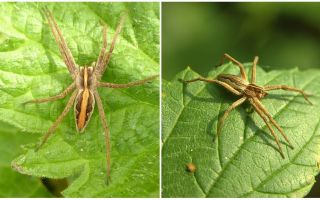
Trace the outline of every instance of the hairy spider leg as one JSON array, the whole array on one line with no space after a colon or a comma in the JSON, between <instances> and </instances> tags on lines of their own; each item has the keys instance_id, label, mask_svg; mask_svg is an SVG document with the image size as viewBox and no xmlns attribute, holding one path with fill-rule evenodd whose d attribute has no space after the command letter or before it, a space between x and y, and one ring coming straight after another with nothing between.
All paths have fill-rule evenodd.
<instances>
[{"instance_id":1,"label":"hairy spider leg","mask_svg":"<svg viewBox=\"0 0 320 200\"><path fill-rule=\"evenodd\" d=\"M95 72L98 81L99 80L100 80L106 69L110 60L111 56L115 46L116 41L122 29L126 15L123 15L121 18L119 23L114 34L113 38L111 42L110 48L107 54L104 53L101 64L97 65L96 66L94 74Z\"/></svg>"},{"instance_id":2,"label":"hairy spider leg","mask_svg":"<svg viewBox=\"0 0 320 200\"><path fill-rule=\"evenodd\" d=\"M247 78L245 70L243 64L238 61L229 55L225 53L222 57L221 62L220 66L221 65L224 63L224 59L227 59L237 65L240 69L242 79L247 80Z\"/></svg>"},{"instance_id":3,"label":"hairy spider leg","mask_svg":"<svg viewBox=\"0 0 320 200\"><path fill-rule=\"evenodd\" d=\"M103 63L104 58L107 46L107 26L105 25L104 24L102 32L103 34L103 45L98 57L96 65L96 67L99 66L101 66Z\"/></svg>"},{"instance_id":4,"label":"hairy spider leg","mask_svg":"<svg viewBox=\"0 0 320 200\"><path fill-rule=\"evenodd\" d=\"M105 135L106 153L106 181L108 185L111 180L110 178L111 164L111 153L110 136L110 132L107 123L106 117L105 115L103 105L100 96L97 91L94 91L94 94L98 108L100 118L104 129Z\"/></svg>"},{"instance_id":5,"label":"hairy spider leg","mask_svg":"<svg viewBox=\"0 0 320 200\"><path fill-rule=\"evenodd\" d=\"M76 66L77 66L71 53L70 49L69 49L65 40L54 18L51 12L46 8L45 9L44 7L43 12L46 17L50 28L58 45L59 49L59 50L68 69L73 79L75 78L75 75L74 74L77 69Z\"/></svg>"},{"instance_id":6,"label":"hairy spider leg","mask_svg":"<svg viewBox=\"0 0 320 200\"><path fill-rule=\"evenodd\" d=\"M75 82L72 83L72 84L67 87L64 91L57 95L51 97L35 99L25 102L22 104L34 103L38 103L49 102L64 98L65 97L71 92L75 89Z\"/></svg>"},{"instance_id":7,"label":"hairy spider leg","mask_svg":"<svg viewBox=\"0 0 320 200\"><path fill-rule=\"evenodd\" d=\"M261 103L257 98L254 98L254 100L256 104L260 109L269 119L274 126L278 129L281 134L285 139L289 145L292 149L294 148L285 134L283 130L272 117L270 114Z\"/></svg>"},{"instance_id":8,"label":"hairy spider leg","mask_svg":"<svg viewBox=\"0 0 320 200\"><path fill-rule=\"evenodd\" d=\"M236 95L240 96L241 94L240 92L236 90L226 83L223 82L218 80L213 79L213 80L208 79L201 77L199 77L194 79L188 80L180 80L183 81L185 83L189 83L198 81L202 81L212 83L216 83L222 86L228 90L229 91Z\"/></svg>"},{"instance_id":9,"label":"hairy spider leg","mask_svg":"<svg viewBox=\"0 0 320 200\"><path fill-rule=\"evenodd\" d=\"M251 82L252 84L256 84L256 66L258 62L259 58L258 56L255 56L253 63L251 77Z\"/></svg>"},{"instance_id":10,"label":"hairy spider leg","mask_svg":"<svg viewBox=\"0 0 320 200\"><path fill-rule=\"evenodd\" d=\"M281 147L279 140L277 136L272 128L271 124L269 122L265 116L264 115L263 111L261 111L259 107L258 107L253 99L254 98L248 98L249 101L254 108L255 110L264 121L270 131L272 135L275 139L280 153L283 158L284 158L284 154Z\"/></svg>"},{"instance_id":11,"label":"hairy spider leg","mask_svg":"<svg viewBox=\"0 0 320 200\"><path fill-rule=\"evenodd\" d=\"M78 92L79 91L75 90L69 100L66 106L63 111L59 116L54 123L49 129L47 133L46 133L38 146L35 151L38 151L45 143L48 139L51 134L55 131L57 127L70 110L70 109L73 105Z\"/></svg>"},{"instance_id":12,"label":"hairy spider leg","mask_svg":"<svg viewBox=\"0 0 320 200\"><path fill-rule=\"evenodd\" d=\"M158 77L160 75L153 75L155 76L151 76L145 79L131 82L124 84L118 84L106 82L100 82L97 84L99 88L100 87L115 88L128 88L134 86L142 85Z\"/></svg>"},{"instance_id":13,"label":"hairy spider leg","mask_svg":"<svg viewBox=\"0 0 320 200\"><path fill-rule=\"evenodd\" d=\"M234 102L232 104L224 113L222 117L220 119L218 123L217 131L217 135L219 136L221 132L221 130L225 120L231 111L243 103L244 103L247 98L248 97L243 97Z\"/></svg>"},{"instance_id":14,"label":"hairy spider leg","mask_svg":"<svg viewBox=\"0 0 320 200\"><path fill-rule=\"evenodd\" d=\"M308 98L309 94L307 94L302 90L292 87L285 85L272 85L268 86L265 86L264 89L265 91L276 90L283 90L297 92L303 95L304 99L311 105L313 105L311 101Z\"/></svg>"}]
</instances>

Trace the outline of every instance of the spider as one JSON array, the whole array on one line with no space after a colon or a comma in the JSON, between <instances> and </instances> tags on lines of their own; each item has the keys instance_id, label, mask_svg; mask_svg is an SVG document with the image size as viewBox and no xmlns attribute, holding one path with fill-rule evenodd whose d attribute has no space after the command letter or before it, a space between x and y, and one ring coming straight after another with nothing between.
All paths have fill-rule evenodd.
<instances>
[{"instance_id":1,"label":"spider","mask_svg":"<svg viewBox=\"0 0 320 200\"><path fill-rule=\"evenodd\" d=\"M242 97L236 101L225 111L223 115L219 120L217 127L217 135L219 136L222 127L225 120L230 112L238 106L245 102L247 100L253 107L253 108L263 120L267 126L275 140L277 144L280 154L284 159L284 154L280 145L280 142L271 125L272 124L276 127L292 149L293 147L283 130L272 117L260 101L263 98L268 95L267 91L276 90L284 90L296 92L301 93L304 97L306 101L313 105L308 99L308 95L302 90L292 87L284 85L280 85L260 86L256 85L256 66L258 62L258 56L255 56L253 63L251 77L251 82L249 83L247 79L246 73L243 65L238 61L227 54L223 54L221 65L225 58L237 65L240 69L241 77L233 75L227 74L222 74L218 75L216 79L213 80L201 77L189 80L183 80L183 82L188 83L198 81L202 81L210 83L215 83L220 85L232 93L240 97Z\"/></svg>"},{"instance_id":2,"label":"spider","mask_svg":"<svg viewBox=\"0 0 320 200\"><path fill-rule=\"evenodd\" d=\"M106 173L107 183L109 182L110 176L110 141L109 130L106 119L102 102L97 90L98 87L117 88L127 88L144 84L158 77L158 75L151 76L143 80L140 80L123 84L118 84L106 82L101 82L101 78L105 71L115 46L116 40L120 33L125 19L125 15L122 16L116 29L108 52L106 52L107 44L107 29L105 25L103 27L103 45L98 57L97 61L88 66L79 67L75 62L70 50L52 14L46 7L41 10L47 19L50 28L57 44L62 57L73 80L73 83L66 88L62 93L51 97L31 100L24 103L40 103L54 101L65 97L72 92L72 94L68 102L63 111L46 133L36 149L37 151L43 146L50 136L56 129L70 110L74 104L74 113L77 132L83 132L85 129L89 121L94 110L95 101L97 103L99 114L105 134L106 152Z\"/></svg>"}]
</instances>

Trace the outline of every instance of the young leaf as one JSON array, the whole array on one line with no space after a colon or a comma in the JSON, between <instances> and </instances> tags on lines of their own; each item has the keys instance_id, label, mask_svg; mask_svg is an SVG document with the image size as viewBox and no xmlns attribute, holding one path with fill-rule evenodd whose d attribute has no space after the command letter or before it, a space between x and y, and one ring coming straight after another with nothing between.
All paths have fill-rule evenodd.
<instances>
[{"instance_id":1,"label":"young leaf","mask_svg":"<svg viewBox=\"0 0 320 200\"><path fill-rule=\"evenodd\" d=\"M317 164L320 160L320 131L319 127L320 121L319 89L320 85L320 70L301 71L297 69L266 72L257 67L257 84L262 86L283 84L300 88L312 95L311 100L315 105L308 104L300 94L284 91L272 91L262 100L263 104L282 128L295 148L290 148L280 134L276 132L280 139L286 158L281 157L274 139L263 121L248 103L241 105L230 113L223 126L221 134L217 137L217 127L218 119L231 104L239 98L217 84L210 84L202 82L184 84L177 79L186 80L201 76L189 68L179 73L172 82L163 81L163 147L162 151L163 197L303 197L308 193L315 181L314 177L319 171ZM214 69L207 76L213 79L219 74L223 73L239 75L239 68L230 63ZM186 170L187 163L193 163L197 169L193 174ZM251 64L247 64L246 68L251 74Z\"/></svg>"},{"instance_id":2,"label":"young leaf","mask_svg":"<svg viewBox=\"0 0 320 200\"><path fill-rule=\"evenodd\" d=\"M159 73L159 3L6 3L0 5L0 46L7 45L0 49L0 97L0 120L8 123L16 127L22 132L37 134L39 141L63 110L70 96L58 101L46 103L22 105L23 102L33 99L52 96L62 92L72 81L60 54L56 43L46 20L41 14L40 8L47 6L52 12L76 61L79 66L89 65L96 60L102 45L102 25L107 24L109 45L121 15L128 13L122 33L119 37L108 67L103 77L104 82L124 83L145 78ZM111 183L106 187L105 180L106 157L104 132L96 109L84 133L80 135L76 132L73 111L68 114L54 134L38 152L34 152L36 144L26 149L25 153L16 158L12 164L15 169L21 173L39 177L60 178L69 177L70 186L62 193L67 197L159 197L159 93L159 81L156 80L149 84L126 89L113 89L103 88L99 89L111 134Z\"/></svg>"}]
</instances>

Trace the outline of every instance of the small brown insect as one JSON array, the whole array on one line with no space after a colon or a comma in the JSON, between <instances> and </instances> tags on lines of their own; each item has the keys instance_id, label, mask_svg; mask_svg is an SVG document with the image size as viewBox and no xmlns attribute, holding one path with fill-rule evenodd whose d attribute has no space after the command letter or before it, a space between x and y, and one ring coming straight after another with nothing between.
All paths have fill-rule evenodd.
<instances>
[{"instance_id":1,"label":"small brown insect","mask_svg":"<svg viewBox=\"0 0 320 200\"><path fill-rule=\"evenodd\" d=\"M194 173L196 171L196 167L194 163L188 163L186 166L187 171L191 173Z\"/></svg>"},{"instance_id":2,"label":"small brown insect","mask_svg":"<svg viewBox=\"0 0 320 200\"><path fill-rule=\"evenodd\" d=\"M237 65L240 69L241 77L233 75L227 74L221 74L217 76L217 79L212 80L201 77L195 79L189 80L183 80L187 83L198 81L202 81L212 83L216 83L222 86L234 94L241 97L240 99L236 101L228 108L220 119L218 123L217 130L217 135L219 135L221 131L222 126L226 118L231 111L244 102L248 100L258 114L264 121L269 129L272 135L275 139L279 149L280 154L284 158L283 152L281 148L279 140L271 126L270 122L276 127L288 143L291 148L293 148L292 144L289 141L283 130L272 117L265 108L260 101L264 97L268 94L267 91L276 90L280 90L280 89L289 91L298 92L302 94L306 100L312 105L312 103L308 100L307 95L303 90L297 89L289 86L283 85L260 86L256 85L256 67L258 60L257 55L254 59L252 69L251 79L251 83L248 82L244 67L241 63L233 58L227 54L223 55L221 65L225 58L231 61Z\"/></svg>"},{"instance_id":3,"label":"small brown insect","mask_svg":"<svg viewBox=\"0 0 320 200\"><path fill-rule=\"evenodd\" d=\"M83 132L87 125L94 110L95 101L97 104L100 118L105 132L106 152L107 152L106 157L107 167L106 171L107 179L108 181L110 177L110 146L109 129L107 125L106 118L102 102L97 90L98 87L117 88L126 88L144 84L158 77L158 75L151 76L143 80L140 80L124 84L117 84L106 82L100 82L108 64L114 48L116 40L122 28L124 21L124 15L120 20L115 32L108 52L106 52L107 43L106 26L103 27L103 45L96 63L93 63L89 66L80 67L76 64L72 55L54 18L51 12L46 7L43 12L47 19L51 30L58 45L60 52L67 67L73 79L73 83L65 89L62 93L52 97L31 100L25 103L40 103L54 101L66 97L69 93L73 92L66 106L61 114L50 128L43 138L41 142L36 149L36 151L46 142L49 137L56 129L74 104L74 113L77 132Z\"/></svg>"}]
</instances>

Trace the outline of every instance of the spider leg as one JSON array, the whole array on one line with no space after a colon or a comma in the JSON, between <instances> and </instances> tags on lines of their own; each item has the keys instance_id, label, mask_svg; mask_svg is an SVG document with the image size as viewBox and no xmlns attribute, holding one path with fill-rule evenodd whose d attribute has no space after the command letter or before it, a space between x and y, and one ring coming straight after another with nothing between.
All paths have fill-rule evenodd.
<instances>
[{"instance_id":1,"label":"spider leg","mask_svg":"<svg viewBox=\"0 0 320 200\"><path fill-rule=\"evenodd\" d=\"M98 57L96 66L100 66L102 63L104 59L107 45L107 28L105 24L103 27L103 45Z\"/></svg>"},{"instance_id":2,"label":"spider leg","mask_svg":"<svg viewBox=\"0 0 320 200\"><path fill-rule=\"evenodd\" d=\"M285 134L283 130L278 124L272 117L270 114L261 103L259 100L254 99L254 100L256 103L256 104L259 108L269 119L274 126L278 129L281 134L285 139L289 145L292 149L294 148Z\"/></svg>"},{"instance_id":3,"label":"spider leg","mask_svg":"<svg viewBox=\"0 0 320 200\"><path fill-rule=\"evenodd\" d=\"M279 151L282 157L284 158L284 154L281 147L279 140L274 131L272 128L271 124L269 123L267 119L264 115L263 111L260 110L259 106L257 106L255 101L251 98L248 98L249 101L254 108L255 110L264 121L270 131L272 135L275 139L278 147L279 149Z\"/></svg>"},{"instance_id":4,"label":"spider leg","mask_svg":"<svg viewBox=\"0 0 320 200\"><path fill-rule=\"evenodd\" d=\"M255 56L253 63L251 77L251 83L254 84L256 83L256 66L258 62L259 58L258 56Z\"/></svg>"},{"instance_id":5,"label":"spider leg","mask_svg":"<svg viewBox=\"0 0 320 200\"><path fill-rule=\"evenodd\" d=\"M48 139L50 135L54 132L57 127L61 122L65 116L66 116L70 109L72 107L78 91L74 91L67 104L63 111L53 124L48 131L44 136L40 143L37 147L35 151L38 151L45 143Z\"/></svg>"},{"instance_id":6,"label":"spider leg","mask_svg":"<svg viewBox=\"0 0 320 200\"><path fill-rule=\"evenodd\" d=\"M245 71L243 64L238 61L229 55L225 53L222 57L220 65L222 65L224 63L224 59L227 59L237 65L238 65L239 69L240 67L241 76L244 80L248 80L247 79Z\"/></svg>"},{"instance_id":7,"label":"spider leg","mask_svg":"<svg viewBox=\"0 0 320 200\"><path fill-rule=\"evenodd\" d=\"M103 57L102 63L101 61L100 65L96 65L95 73L97 77L98 80L100 80L109 62L113 51L115 46L115 43L120 33L123 26L126 15L123 15L121 18L119 23L114 34L113 38L111 42L110 48L107 54L106 53Z\"/></svg>"},{"instance_id":8,"label":"spider leg","mask_svg":"<svg viewBox=\"0 0 320 200\"><path fill-rule=\"evenodd\" d=\"M46 17L51 30L54 36L56 43L58 44L59 50L67 67L73 78L75 78L74 74L77 69L76 68L77 65L76 65L73 57L69 48L68 47L66 42L52 14L48 9L49 8L45 8L44 7L43 12Z\"/></svg>"},{"instance_id":9,"label":"spider leg","mask_svg":"<svg viewBox=\"0 0 320 200\"><path fill-rule=\"evenodd\" d=\"M297 92L303 95L305 99L309 104L313 105L311 101L308 98L308 96L311 96L307 94L302 90L292 87L285 85L272 85L270 86L265 86L264 89L265 91L276 90L285 90L290 91Z\"/></svg>"},{"instance_id":10,"label":"spider leg","mask_svg":"<svg viewBox=\"0 0 320 200\"><path fill-rule=\"evenodd\" d=\"M106 153L106 166L107 164L106 173L106 179L107 185L110 181L110 168L111 164L110 157L111 150L110 141L110 134L108 126L106 121L106 117L104 111L102 102L100 97L96 90L94 93L94 94L98 108L100 118L105 132Z\"/></svg>"},{"instance_id":11,"label":"spider leg","mask_svg":"<svg viewBox=\"0 0 320 200\"><path fill-rule=\"evenodd\" d=\"M217 134L219 137L220 132L225 120L230 112L238 106L242 104L247 98L248 97L243 97L233 103L224 113L223 115L220 119L218 123L217 130Z\"/></svg>"},{"instance_id":12,"label":"spider leg","mask_svg":"<svg viewBox=\"0 0 320 200\"><path fill-rule=\"evenodd\" d=\"M241 94L240 92L236 90L232 87L226 83L218 80L213 79L213 80L208 79L201 77L199 77L194 79L188 80L180 80L183 81L185 83L189 83L198 81L202 81L212 83L216 83L224 87L231 92L236 95L240 96Z\"/></svg>"},{"instance_id":13,"label":"spider leg","mask_svg":"<svg viewBox=\"0 0 320 200\"><path fill-rule=\"evenodd\" d=\"M151 76L145 79L131 82L124 84L117 84L105 82L98 82L98 87L102 87L115 88L128 88L134 86L142 85L158 77L160 75L153 75L155 76Z\"/></svg>"},{"instance_id":14,"label":"spider leg","mask_svg":"<svg viewBox=\"0 0 320 200\"><path fill-rule=\"evenodd\" d=\"M63 92L57 95L50 97L46 98L34 99L23 103L23 104L32 103L40 103L53 101L64 98L66 96L75 88L75 82L74 82L66 88Z\"/></svg>"}]
</instances>

